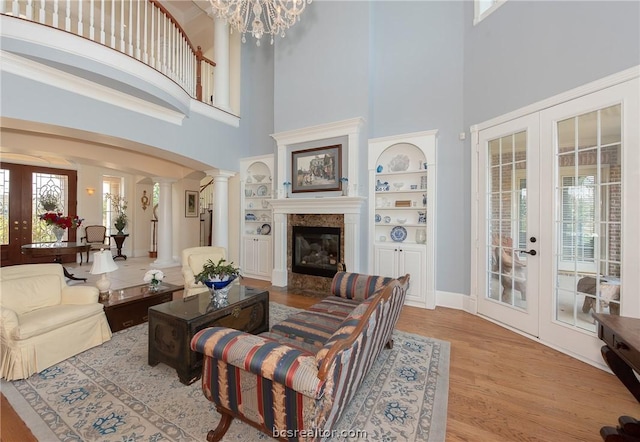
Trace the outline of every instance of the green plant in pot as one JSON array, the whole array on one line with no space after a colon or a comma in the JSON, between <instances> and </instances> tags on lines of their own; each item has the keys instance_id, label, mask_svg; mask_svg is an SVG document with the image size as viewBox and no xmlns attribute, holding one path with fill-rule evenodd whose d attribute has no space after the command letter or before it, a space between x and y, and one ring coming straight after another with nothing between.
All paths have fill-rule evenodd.
<instances>
[{"instance_id":1,"label":"green plant in pot","mask_svg":"<svg viewBox=\"0 0 640 442\"><path fill-rule=\"evenodd\" d=\"M116 194L107 193L105 195L105 199L110 202L113 210L115 214L114 222L114 226L117 230L117 233L121 235L128 222L126 211L128 204L125 198Z\"/></svg>"},{"instance_id":2,"label":"green plant in pot","mask_svg":"<svg viewBox=\"0 0 640 442\"><path fill-rule=\"evenodd\" d=\"M240 270L239 268L234 266L233 262L229 263L223 258L219 258L221 259L215 264L211 259L207 260L203 267L202 271L195 276L196 282L201 282L209 287L210 289L219 290L226 287L238 277L241 277Z\"/></svg>"}]
</instances>

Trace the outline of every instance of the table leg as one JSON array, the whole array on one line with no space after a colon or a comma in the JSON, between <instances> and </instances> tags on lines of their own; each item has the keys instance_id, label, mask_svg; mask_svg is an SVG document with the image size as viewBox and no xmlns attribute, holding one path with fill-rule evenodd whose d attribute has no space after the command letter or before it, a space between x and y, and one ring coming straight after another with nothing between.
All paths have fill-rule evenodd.
<instances>
[{"instance_id":1,"label":"table leg","mask_svg":"<svg viewBox=\"0 0 640 442\"><path fill-rule=\"evenodd\" d=\"M67 269L62 264L62 258L60 255L56 255L54 259L54 262L62 265L64 274L66 278L73 280L86 282L88 278L78 278L73 275L73 274L69 273Z\"/></svg>"}]
</instances>

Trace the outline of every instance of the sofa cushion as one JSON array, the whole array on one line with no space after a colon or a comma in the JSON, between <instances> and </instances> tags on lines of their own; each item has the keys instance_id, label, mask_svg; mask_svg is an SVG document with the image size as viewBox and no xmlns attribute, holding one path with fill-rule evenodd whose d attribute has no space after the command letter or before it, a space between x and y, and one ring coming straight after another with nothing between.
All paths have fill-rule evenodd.
<instances>
[{"instance_id":1,"label":"sofa cushion","mask_svg":"<svg viewBox=\"0 0 640 442\"><path fill-rule=\"evenodd\" d=\"M316 362L319 369L323 360L333 345L340 340L348 337L352 334L359 324L362 317L371 303L375 300L375 296L364 301L355 308L340 325L336 330L333 335L328 338L321 349L316 354Z\"/></svg>"},{"instance_id":2,"label":"sofa cushion","mask_svg":"<svg viewBox=\"0 0 640 442\"><path fill-rule=\"evenodd\" d=\"M94 303L90 304L66 304L43 308L31 311L20 316L20 325L14 332L14 338L17 340L22 340L46 333L50 331L95 315L101 313L104 307L99 303Z\"/></svg>"},{"instance_id":3,"label":"sofa cushion","mask_svg":"<svg viewBox=\"0 0 640 442\"><path fill-rule=\"evenodd\" d=\"M355 273L341 272L337 272L333 279L331 289L332 294L339 297L350 299L365 300L388 283L394 278Z\"/></svg>"},{"instance_id":4,"label":"sofa cushion","mask_svg":"<svg viewBox=\"0 0 640 442\"><path fill-rule=\"evenodd\" d=\"M307 310L318 313L330 315L334 317L340 317L343 319L347 317L351 311L361 303L361 301L333 296L329 296L320 302L312 306Z\"/></svg>"},{"instance_id":5,"label":"sofa cushion","mask_svg":"<svg viewBox=\"0 0 640 442\"><path fill-rule=\"evenodd\" d=\"M279 333L273 332L263 332L258 335L276 341L281 344L294 348L315 357L316 352L318 351L318 347L312 344L307 343L301 340L289 338Z\"/></svg>"},{"instance_id":6,"label":"sofa cushion","mask_svg":"<svg viewBox=\"0 0 640 442\"><path fill-rule=\"evenodd\" d=\"M304 311L288 317L288 318L272 327L271 332L281 335L287 338L296 340L307 343L316 347L321 348L329 337L331 337L343 321L342 317L315 312Z\"/></svg>"},{"instance_id":7,"label":"sofa cushion","mask_svg":"<svg viewBox=\"0 0 640 442\"><path fill-rule=\"evenodd\" d=\"M60 304L61 300L61 284L59 275L43 274L25 278L3 280L1 284L1 289L2 295L0 298L1 305L14 311L19 315L38 309L52 306Z\"/></svg>"}]
</instances>

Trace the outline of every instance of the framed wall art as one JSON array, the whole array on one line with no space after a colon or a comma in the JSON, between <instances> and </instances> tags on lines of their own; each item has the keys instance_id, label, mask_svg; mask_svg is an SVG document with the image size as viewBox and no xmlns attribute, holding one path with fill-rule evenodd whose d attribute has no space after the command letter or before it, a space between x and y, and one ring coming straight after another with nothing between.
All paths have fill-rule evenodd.
<instances>
[{"instance_id":1,"label":"framed wall art","mask_svg":"<svg viewBox=\"0 0 640 442\"><path fill-rule=\"evenodd\" d=\"M342 144L303 150L293 151L291 160L292 170L291 176L292 188L292 193L307 192L332 191L340 191L342 184L341 180L342 156L341 152Z\"/></svg>"},{"instance_id":2,"label":"framed wall art","mask_svg":"<svg viewBox=\"0 0 640 442\"><path fill-rule=\"evenodd\" d=\"M198 191L193 191L185 190L185 217L198 217L198 212L199 198Z\"/></svg>"}]
</instances>

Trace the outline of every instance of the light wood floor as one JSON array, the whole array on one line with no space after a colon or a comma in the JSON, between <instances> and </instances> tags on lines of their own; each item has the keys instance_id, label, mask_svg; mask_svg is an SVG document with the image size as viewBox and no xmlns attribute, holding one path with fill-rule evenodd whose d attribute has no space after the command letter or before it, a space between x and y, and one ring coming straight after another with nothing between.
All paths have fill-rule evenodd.
<instances>
[{"instance_id":1,"label":"light wood floor","mask_svg":"<svg viewBox=\"0 0 640 442\"><path fill-rule=\"evenodd\" d=\"M602 441L599 435L600 426L615 426L619 415L629 415L640 419L640 405L614 376L465 312L444 308L428 310L404 306L397 329L445 340L451 342L450 377L446 441L499 442L528 441L561 442L591 442ZM35 441L33 437L2 396L0 433L2 441ZM290 293L273 287L269 292L272 301L298 308L307 308L319 299L309 294ZM261 285L265 283L248 280L246 284Z\"/></svg>"}]
</instances>

